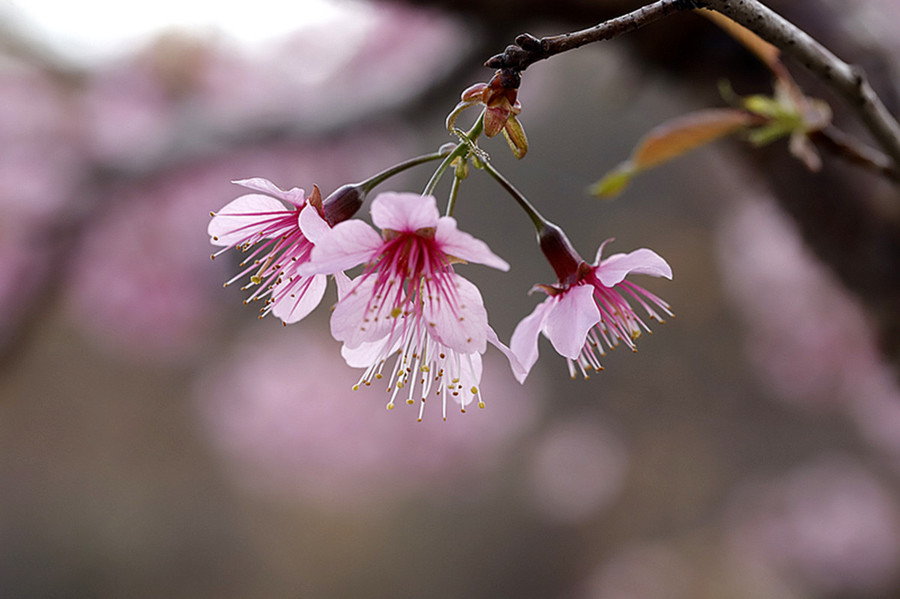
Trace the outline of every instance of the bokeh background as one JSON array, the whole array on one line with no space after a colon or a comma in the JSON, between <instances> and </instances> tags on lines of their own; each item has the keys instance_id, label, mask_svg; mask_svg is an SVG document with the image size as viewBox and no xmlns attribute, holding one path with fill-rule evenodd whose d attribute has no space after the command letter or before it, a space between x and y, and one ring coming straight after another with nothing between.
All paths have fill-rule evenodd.
<instances>
[{"instance_id":1,"label":"bokeh background","mask_svg":"<svg viewBox=\"0 0 900 599\"><path fill-rule=\"evenodd\" d=\"M900 213L896 188L826 155L824 173L808 174L780 144L757 151L736 140L724 141L640 177L613 203L588 198L585 188L618 163L653 124L694 109L722 104L715 82L726 77L742 95L771 90L765 68L703 18L684 13L630 36L568 53L528 68L520 93L531 152L517 163L500 140L483 140L497 167L566 232L585 257L610 236L612 252L651 247L672 264L675 279L637 281L668 300L677 315L640 340L638 353L613 351L590 381L569 379L565 363L542 341L542 356L525 386L516 384L499 354L486 354L485 409L415 420L416 408L385 411L381 390L350 391L359 374L346 367L328 333L327 308L288 328L242 304L238 288L221 288L237 265L231 254L209 261L208 216L241 192L228 181L261 175L284 187L330 190L450 141L442 122L464 88L491 75L480 64L523 31L546 34L581 28L635 7L636 2L296 2L290 7L261 1L237 10L194 2L148 7L34 1L0 3L0 597L363 597L627 599L890 598L900 596L900 386L881 323L900 306L860 293L853 276L896 259L897 237L841 264L856 246L837 205L892 230ZM527 291L554 276L537 249L529 222L488 178L474 170L460 192L457 220L512 264L509 274L463 264L458 270L481 286L493 326L504 340L539 299ZM899 8L892 0L803 1L770 2L847 58L864 65L896 115ZM788 62L800 82L832 103L842 124L858 130L836 100ZM430 174L427 167L392 181L385 189L420 190Z\"/></svg>"}]
</instances>

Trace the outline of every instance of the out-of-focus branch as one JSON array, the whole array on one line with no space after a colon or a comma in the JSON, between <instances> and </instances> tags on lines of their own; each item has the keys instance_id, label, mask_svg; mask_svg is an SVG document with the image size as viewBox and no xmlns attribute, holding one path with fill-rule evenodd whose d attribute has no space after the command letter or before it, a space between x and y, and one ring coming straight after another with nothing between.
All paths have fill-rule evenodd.
<instances>
[{"instance_id":1,"label":"out-of-focus branch","mask_svg":"<svg viewBox=\"0 0 900 599\"><path fill-rule=\"evenodd\" d=\"M752 31L787 54L795 58L847 101L883 149L891 158L896 166L900 164L900 125L887 109L869 83L865 74L861 68L846 63L803 31L761 3L756 0L700 0L696 4L720 12Z\"/></svg>"},{"instance_id":2,"label":"out-of-focus branch","mask_svg":"<svg viewBox=\"0 0 900 599\"><path fill-rule=\"evenodd\" d=\"M809 138L819 146L851 163L881 175L895 182L900 183L900 175L889 156L870 147L854 137L833 126L829 126L821 130L809 133Z\"/></svg>"}]
</instances>

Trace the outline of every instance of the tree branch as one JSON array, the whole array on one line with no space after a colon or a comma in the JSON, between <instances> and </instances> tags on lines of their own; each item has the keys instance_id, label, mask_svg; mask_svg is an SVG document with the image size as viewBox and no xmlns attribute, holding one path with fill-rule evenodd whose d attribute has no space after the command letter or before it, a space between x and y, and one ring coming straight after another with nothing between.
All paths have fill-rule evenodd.
<instances>
[{"instance_id":1,"label":"tree branch","mask_svg":"<svg viewBox=\"0 0 900 599\"><path fill-rule=\"evenodd\" d=\"M846 133L831 125L821 130L810 132L809 137L813 142L849 162L885 177L896 183L900 183L900 176L889 156L863 143Z\"/></svg>"},{"instance_id":2,"label":"tree branch","mask_svg":"<svg viewBox=\"0 0 900 599\"><path fill-rule=\"evenodd\" d=\"M539 39L527 33L517 36L515 44L507 47L503 53L493 56L484 63L486 67L521 72L533 63L563 52L577 48L590 43L614 38L679 11L697 8L697 3L693 0L659 0L620 17L614 18L584 30L545 37Z\"/></svg>"},{"instance_id":3,"label":"tree branch","mask_svg":"<svg viewBox=\"0 0 900 599\"><path fill-rule=\"evenodd\" d=\"M756 0L699 0L697 4L717 11L746 27L787 54L796 59L848 102L882 148L893 160L895 170L900 168L900 126L871 87L865 74L860 67L847 64L803 31L761 3Z\"/></svg>"}]
</instances>

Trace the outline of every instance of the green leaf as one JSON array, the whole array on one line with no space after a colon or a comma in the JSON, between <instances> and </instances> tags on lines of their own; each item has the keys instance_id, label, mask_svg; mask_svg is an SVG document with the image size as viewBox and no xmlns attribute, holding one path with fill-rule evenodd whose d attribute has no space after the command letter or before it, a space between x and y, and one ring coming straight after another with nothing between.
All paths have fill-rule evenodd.
<instances>
[{"instance_id":1,"label":"green leaf","mask_svg":"<svg viewBox=\"0 0 900 599\"><path fill-rule=\"evenodd\" d=\"M616 196L626 187L637 171L630 161L626 161L608 173L600 180L594 184L589 189L589 194L603 198L610 198Z\"/></svg>"}]
</instances>

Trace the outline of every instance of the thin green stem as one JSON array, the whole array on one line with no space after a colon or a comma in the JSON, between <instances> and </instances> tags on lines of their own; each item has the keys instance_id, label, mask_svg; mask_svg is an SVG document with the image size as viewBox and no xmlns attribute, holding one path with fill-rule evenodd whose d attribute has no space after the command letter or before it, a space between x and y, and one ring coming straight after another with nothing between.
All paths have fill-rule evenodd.
<instances>
[{"instance_id":1,"label":"thin green stem","mask_svg":"<svg viewBox=\"0 0 900 599\"><path fill-rule=\"evenodd\" d=\"M455 206L457 196L460 185L462 179L457 174L453 179L451 186L450 193L446 210L446 216L452 216Z\"/></svg>"},{"instance_id":2,"label":"thin green stem","mask_svg":"<svg viewBox=\"0 0 900 599\"><path fill-rule=\"evenodd\" d=\"M435 152L407 160L378 173L358 184L367 194L375 187L389 178L416 166L440 159L444 156L440 152Z\"/></svg>"},{"instance_id":3,"label":"thin green stem","mask_svg":"<svg viewBox=\"0 0 900 599\"><path fill-rule=\"evenodd\" d=\"M540 214L518 189L514 186L486 160L483 164L483 169L495 179L516 201L529 217L539 233L552 224Z\"/></svg>"},{"instance_id":4,"label":"thin green stem","mask_svg":"<svg viewBox=\"0 0 900 599\"><path fill-rule=\"evenodd\" d=\"M462 142L442 161L433 174L422 193L422 195L432 195L440 179L456 158L465 158L469 150L469 144ZM469 142L474 143L483 131L483 112L474 125L465 135Z\"/></svg>"}]
</instances>

